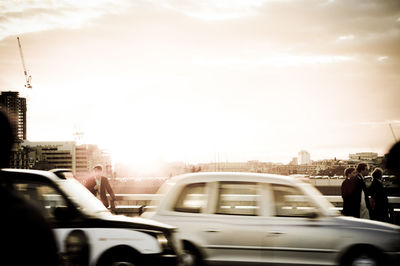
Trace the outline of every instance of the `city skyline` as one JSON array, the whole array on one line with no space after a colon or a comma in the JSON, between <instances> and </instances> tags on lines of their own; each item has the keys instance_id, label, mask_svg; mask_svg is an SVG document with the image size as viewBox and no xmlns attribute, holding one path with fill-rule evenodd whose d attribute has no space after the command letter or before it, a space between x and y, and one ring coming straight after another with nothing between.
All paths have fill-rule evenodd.
<instances>
[{"instance_id":1,"label":"city skyline","mask_svg":"<svg viewBox=\"0 0 400 266\"><path fill-rule=\"evenodd\" d=\"M19 91L21 97L27 98L27 139L31 141L55 141L72 140L76 131L84 133L83 142L96 144L111 151L113 158L118 161L148 165L160 162L182 161L186 162L237 161L255 160L288 163L301 149L310 152L312 159L347 158L349 154L360 152L374 152L383 155L400 136L400 47L400 2L394 1L255 0L251 1L124 1L103 0L99 1L58 1L52 4L46 1L12 2L0 3L0 74L0 91ZM24 88L25 81L16 36L20 37L25 63L32 78L32 89Z\"/></svg>"}]
</instances>

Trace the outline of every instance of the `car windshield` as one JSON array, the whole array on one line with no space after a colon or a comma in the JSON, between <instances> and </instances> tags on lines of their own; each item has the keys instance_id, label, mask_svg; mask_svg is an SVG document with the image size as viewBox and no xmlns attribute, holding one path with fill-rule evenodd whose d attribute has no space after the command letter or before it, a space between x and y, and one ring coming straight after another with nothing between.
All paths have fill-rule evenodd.
<instances>
[{"instance_id":1,"label":"car windshield","mask_svg":"<svg viewBox=\"0 0 400 266\"><path fill-rule=\"evenodd\" d=\"M63 180L59 182L61 188L66 194L69 198L80 210L89 215L108 214L112 214L108 210L102 203L100 200L99 200L82 185L77 181L73 179L66 179L68 180Z\"/></svg>"}]
</instances>

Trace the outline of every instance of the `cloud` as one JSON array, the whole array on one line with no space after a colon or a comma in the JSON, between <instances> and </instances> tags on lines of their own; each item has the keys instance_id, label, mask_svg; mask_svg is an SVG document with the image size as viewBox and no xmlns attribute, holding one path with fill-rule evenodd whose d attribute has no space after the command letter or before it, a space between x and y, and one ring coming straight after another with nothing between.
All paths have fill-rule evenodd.
<instances>
[{"instance_id":1,"label":"cloud","mask_svg":"<svg viewBox=\"0 0 400 266\"><path fill-rule=\"evenodd\" d=\"M337 41L347 41L352 40L354 39L354 35L346 35L338 37Z\"/></svg>"},{"instance_id":2,"label":"cloud","mask_svg":"<svg viewBox=\"0 0 400 266\"><path fill-rule=\"evenodd\" d=\"M178 1L176 0L165 0L163 1L155 1L155 3L160 4L165 8L181 12L188 16L207 21L217 21L230 20L244 18L257 14L257 10L265 4L270 2L281 1L283 0L201 0L203 1L193 0Z\"/></svg>"},{"instance_id":3,"label":"cloud","mask_svg":"<svg viewBox=\"0 0 400 266\"><path fill-rule=\"evenodd\" d=\"M390 57L386 56L381 56L376 59L381 62L385 61Z\"/></svg>"},{"instance_id":4,"label":"cloud","mask_svg":"<svg viewBox=\"0 0 400 266\"><path fill-rule=\"evenodd\" d=\"M194 64L204 65L221 66L250 65L253 66L262 66L285 67L300 67L309 65L313 65L332 64L337 63L350 62L356 59L348 56L326 55L306 55L284 54L277 54L275 55L267 56L263 58L253 59L255 60L247 59L242 59L235 57L229 57L217 59L208 59L200 57L195 58L193 61Z\"/></svg>"},{"instance_id":5,"label":"cloud","mask_svg":"<svg viewBox=\"0 0 400 266\"><path fill-rule=\"evenodd\" d=\"M112 14L124 11L130 4L128 0L112 1L114 0L86 0L84 1L74 0L42 1L36 0L31 1L8 1L0 2L0 40L10 36L31 32L37 32L49 30L57 28L76 28L93 19L105 14Z\"/></svg>"}]
</instances>

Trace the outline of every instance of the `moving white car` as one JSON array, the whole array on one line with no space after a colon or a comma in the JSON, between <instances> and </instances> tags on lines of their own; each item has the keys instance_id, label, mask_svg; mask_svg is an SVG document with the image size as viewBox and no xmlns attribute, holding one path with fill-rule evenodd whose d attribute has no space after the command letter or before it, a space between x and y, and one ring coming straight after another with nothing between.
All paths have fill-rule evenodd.
<instances>
[{"instance_id":1,"label":"moving white car","mask_svg":"<svg viewBox=\"0 0 400 266\"><path fill-rule=\"evenodd\" d=\"M360 265L399 265L400 247L400 226L373 221L341 216L319 191L309 184L294 177L267 174L218 172L187 174L174 177L166 181L159 191L158 206L154 212L146 212L142 215L178 227L178 237L183 240L184 249L190 256L193 265Z\"/></svg>"},{"instance_id":2,"label":"moving white car","mask_svg":"<svg viewBox=\"0 0 400 266\"><path fill-rule=\"evenodd\" d=\"M179 265L183 264L181 244L175 237L175 227L158 222L140 218L132 218L111 214L98 199L91 194L86 188L73 178L72 173L63 170L47 171L11 169L2 169L0 173L1 177L39 209L52 225L61 256L64 265L76 265L80 263L92 265L144 265Z\"/></svg>"}]
</instances>

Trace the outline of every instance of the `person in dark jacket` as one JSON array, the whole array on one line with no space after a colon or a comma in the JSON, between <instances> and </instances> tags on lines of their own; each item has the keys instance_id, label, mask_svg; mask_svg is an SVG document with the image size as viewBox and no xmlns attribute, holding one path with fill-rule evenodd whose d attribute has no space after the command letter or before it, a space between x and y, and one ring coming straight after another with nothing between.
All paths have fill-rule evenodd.
<instances>
[{"instance_id":1,"label":"person in dark jacket","mask_svg":"<svg viewBox=\"0 0 400 266\"><path fill-rule=\"evenodd\" d=\"M398 141L390 148L389 152L386 157L386 167L390 172L390 173L395 175L398 178L396 179L400 179L400 141Z\"/></svg>"},{"instance_id":2,"label":"person in dark jacket","mask_svg":"<svg viewBox=\"0 0 400 266\"><path fill-rule=\"evenodd\" d=\"M358 196L354 192L357 186L356 170L352 167L349 167L344 170L344 175L345 179L342 184L341 187L341 192L343 200L343 205L342 214L346 216L350 216L359 217L359 203Z\"/></svg>"},{"instance_id":3,"label":"person in dark jacket","mask_svg":"<svg viewBox=\"0 0 400 266\"><path fill-rule=\"evenodd\" d=\"M364 178L369 172L369 167L367 163L362 162L358 164L356 168L358 181L358 189L356 190L357 194L360 198L359 202L360 208L360 218L369 219L370 219L370 214L371 210L370 203L370 198L368 190L364 180Z\"/></svg>"},{"instance_id":4,"label":"person in dark jacket","mask_svg":"<svg viewBox=\"0 0 400 266\"><path fill-rule=\"evenodd\" d=\"M343 201L343 214L347 216L353 216L358 218L362 218L369 219L370 217L369 213L370 209L369 196L368 191L366 185L364 181L364 177L368 172L368 165L365 163L359 163L355 171L354 168L346 168L344 174L346 178L343 182L341 188L342 195Z\"/></svg>"},{"instance_id":5,"label":"person in dark jacket","mask_svg":"<svg viewBox=\"0 0 400 266\"><path fill-rule=\"evenodd\" d=\"M1 248L0 253L0 265L43 265L54 266L60 264L57 246L52 229L39 210L27 201L14 190L4 177L8 173L4 171L0 171L0 202L3 202L2 207L0 223ZM0 111L0 168L5 168L9 167L11 150L14 142L14 137L11 125L6 115Z\"/></svg>"},{"instance_id":6,"label":"person in dark jacket","mask_svg":"<svg viewBox=\"0 0 400 266\"><path fill-rule=\"evenodd\" d=\"M389 222L389 207L388 200L386 192L382 183L383 170L377 167L372 174L372 180L371 184L369 188L369 192L371 197L370 204L371 202L371 219L385 222Z\"/></svg>"},{"instance_id":7,"label":"person in dark jacket","mask_svg":"<svg viewBox=\"0 0 400 266\"><path fill-rule=\"evenodd\" d=\"M112 188L108 180L105 176L102 176L103 171L101 165L98 165L93 168L94 175L90 178L87 180L85 185L88 190L94 195L100 199L107 209L110 206L112 210L113 209L115 208L115 203L114 203L116 198ZM111 198L111 202L109 203L106 193L107 192L109 193Z\"/></svg>"}]
</instances>

